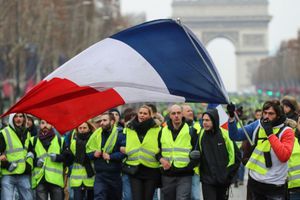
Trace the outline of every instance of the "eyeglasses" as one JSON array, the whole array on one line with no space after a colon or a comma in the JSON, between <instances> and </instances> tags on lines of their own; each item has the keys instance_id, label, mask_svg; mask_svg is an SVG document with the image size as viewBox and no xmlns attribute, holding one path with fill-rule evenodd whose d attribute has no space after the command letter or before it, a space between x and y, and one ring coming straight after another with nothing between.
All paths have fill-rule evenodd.
<instances>
[{"instance_id":1,"label":"eyeglasses","mask_svg":"<svg viewBox=\"0 0 300 200\"><path fill-rule=\"evenodd\" d=\"M276 113L275 112L271 112L263 111L263 114L266 115L275 115Z\"/></svg>"}]
</instances>

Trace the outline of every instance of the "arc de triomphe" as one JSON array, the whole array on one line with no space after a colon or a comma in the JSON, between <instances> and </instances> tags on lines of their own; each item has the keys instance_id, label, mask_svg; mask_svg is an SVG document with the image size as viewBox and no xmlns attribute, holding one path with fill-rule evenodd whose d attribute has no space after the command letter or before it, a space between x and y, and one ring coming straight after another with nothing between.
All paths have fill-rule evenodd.
<instances>
[{"instance_id":1,"label":"arc de triomphe","mask_svg":"<svg viewBox=\"0 0 300 200\"><path fill-rule=\"evenodd\" d=\"M205 46L212 40L216 38L226 38L231 41L235 47L237 76L237 90L242 91L249 90L251 85L251 76L253 71L257 69L260 60L268 55L268 24L272 18L268 13L268 0L173 0L172 7L172 18L180 18L183 23L193 30L193 31Z\"/></svg>"}]
</instances>

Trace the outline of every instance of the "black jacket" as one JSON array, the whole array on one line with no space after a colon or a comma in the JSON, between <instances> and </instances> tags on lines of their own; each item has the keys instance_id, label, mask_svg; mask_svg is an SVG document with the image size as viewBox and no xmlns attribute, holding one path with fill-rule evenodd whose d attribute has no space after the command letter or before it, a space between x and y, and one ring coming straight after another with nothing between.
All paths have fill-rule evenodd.
<instances>
[{"instance_id":1,"label":"black jacket","mask_svg":"<svg viewBox=\"0 0 300 200\"><path fill-rule=\"evenodd\" d=\"M201 141L201 146L200 169L200 178L203 183L214 185L223 185L227 183L227 179L228 175L227 165L229 161L229 158L224 139L222 135L221 131L219 127L219 118L218 113L216 109L206 111L203 115L208 114L213 123L213 130L208 131L204 131Z\"/></svg>"}]
</instances>

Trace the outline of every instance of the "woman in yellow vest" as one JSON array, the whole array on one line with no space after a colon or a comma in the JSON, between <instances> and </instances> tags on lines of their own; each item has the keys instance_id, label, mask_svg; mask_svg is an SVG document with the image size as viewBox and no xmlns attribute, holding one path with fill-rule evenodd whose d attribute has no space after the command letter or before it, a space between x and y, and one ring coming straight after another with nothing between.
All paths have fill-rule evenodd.
<instances>
[{"instance_id":1,"label":"woman in yellow vest","mask_svg":"<svg viewBox=\"0 0 300 200\"><path fill-rule=\"evenodd\" d=\"M125 152L127 156L126 165L131 167L131 169L136 169L131 172L126 172L129 173L132 195L133 200L152 200L156 188L158 187L160 180L159 162L156 159L156 154L159 153L158 142L158 135L160 130L160 126L156 124L152 117L152 109L148 106L144 105L139 108L137 117L132 120L127 126L124 131L126 135L126 148Z\"/></svg>"},{"instance_id":2,"label":"woman in yellow vest","mask_svg":"<svg viewBox=\"0 0 300 200\"><path fill-rule=\"evenodd\" d=\"M76 130L76 135L73 136L70 142L70 148L75 158L71 172L70 179L70 185L74 192L74 200L82 200L86 198L89 199L93 199L94 171L90 160L86 154L86 144L94 130L95 130L94 126L90 122L85 122L78 126Z\"/></svg>"}]
</instances>

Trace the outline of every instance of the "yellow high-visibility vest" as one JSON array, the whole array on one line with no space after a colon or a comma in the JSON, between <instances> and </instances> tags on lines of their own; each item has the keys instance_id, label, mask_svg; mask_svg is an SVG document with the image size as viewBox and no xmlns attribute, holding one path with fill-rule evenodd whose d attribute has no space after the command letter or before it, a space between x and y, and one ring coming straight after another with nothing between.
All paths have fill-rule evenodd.
<instances>
[{"instance_id":1,"label":"yellow high-visibility vest","mask_svg":"<svg viewBox=\"0 0 300 200\"><path fill-rule=\"evenodd\" d=\"M29 145L30 137L31 137L29 132L27 132L27 136L25 141L24 148L19 138L11 127L7 126L7 127L3 129L1 133L2 133L5 141L6 147L5 152L8 162L14 162L18 163L16 169L11 172L7 170L2 168L1 171L3 175L23 174L26 168L26 162L33 166L33 159L31 158L26 158L27 154L27 150Z\"/></svg>"},{"instance_id":2,"label":"yellow high-visibility vest","mask_svg":"<svg viewBox=\"0 0 300 200\"><path fill-rule=\"evenodd\" d=\"M293 188L300 187L300 147L299 142L297 137L295 137L294 145L293 149L292 154L288 162L288 187L289 189Z\"/></svg>"},{"instance_id":3,"label":"yellow high-visibility vest","mask_svg":"<svg viewBox=\"0 0 300 200\"><path fill-rule=\"evenodd\" d=\"M270 169L266 167L265 157L264 156L264 152L270 152L271 148L271 146L269 142L266 134L264 129L262 128L260 128L258 133L258 138L257 144L248 161L246 165L247 168L256 172L260 174L265 175L269 170ZM273 128L273 133L275 133L279 135L283 132L279 133L280 128ZM284 131L285 129L281 130Z\"/></svg>"},{"instance_id":4,"label":"yellow high-visibility vest","mask_svg":"<svg viewBox=\"0 0 300 200\"><path fill-rule=\"evenodd\" d=\"M63 145L63 137L61 142L62 144L59 144L58 137L59 136L55 136L52 140L50 145L47 151L46 151L38 137L37 139L34 151L35 151L36 155L37 160L38 159L40 158L44 160L44 165L41 167L35 167L33 171L32 178L32 188L38 187L37 186L43 177L45 177L45 180L48 182L58 186L62 188L64 187L64 172L63 163L59 162L55 162L51 161L51 159L49 155L52 153L57 154L61 154L61 149ZM32 136L31 141L33 144L34 136L33 138Z\"/></svg>"},{"instance_id":5,"label":"yellow high-visibility vest","mask_svg":"<svg viewBox=\"0 0 300 200\"><path fill-rule=\"evenodd\" d=\"M161 142L162 154L163 158L167 159L170 163L171 164L178 168L182 168L186 167L189 163L190 161L189 154L192 149L191 139L189 127L187 123L185 123L175 140L174 142L173 138L172 133L170 129L167 126L162 129Z\"/></svg>"},{"instance_id":6,"label":"yellow high-visibility vest","mask_svg":"<svg viewBox=\"0 0 300 200\"><path fill-rule=\"evenodd\" d=\"M89 187L93 187L94 185L94 176L92 177L88 177L87 174L85 167L80 164L75 162L73 165L70 177L70 186L73 187L78 187L82 185ZM71 144L70 148L74 156L75 154L76 156L76 141L74 138L71 142Z\"/></svg>"},{"instance_id":7,"label":"yellow high-visibility vest","mask_svg":"<svg viewBox=\"0 0 300 200\"><path fill-rule=\"evenodd\" d=\"M160 127L153 127L148 130L142 142L143 143L141 143L135 130L134 130L127 128L126 131L126 153L128 157L127 158L126 163L129 165L136 166L140 164L150 168L158 168L160 164L156 159L155 156L159 152L158 143L158 136L160 129Z\"/></svg>"}]
</instances>

